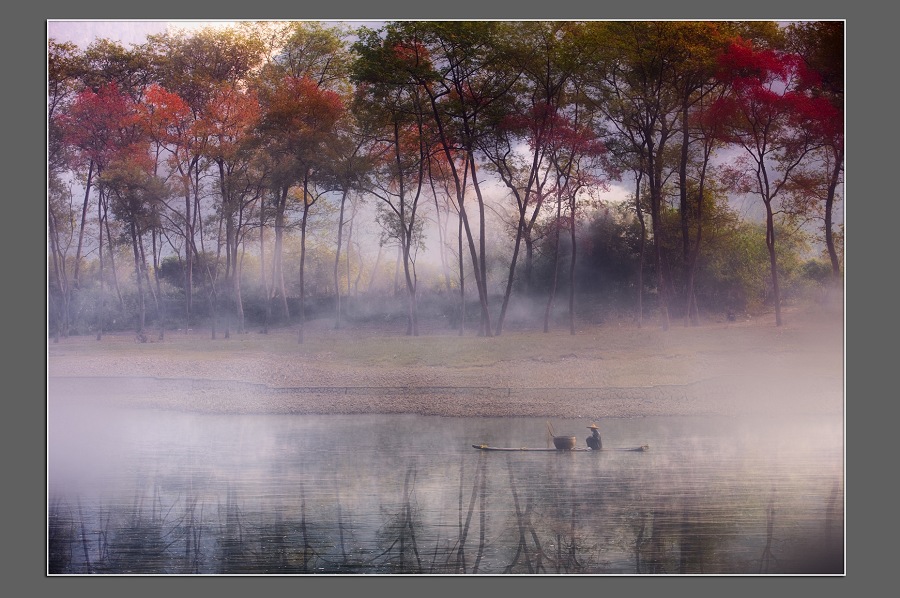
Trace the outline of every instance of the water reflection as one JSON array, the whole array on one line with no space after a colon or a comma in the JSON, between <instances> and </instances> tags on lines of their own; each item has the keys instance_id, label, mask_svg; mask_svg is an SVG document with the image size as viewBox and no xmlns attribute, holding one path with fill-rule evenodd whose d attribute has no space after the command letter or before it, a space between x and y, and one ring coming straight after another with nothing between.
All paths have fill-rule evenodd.
<instances>
[{"instance_id":1,"label":"water reflection","mask_svg":"<svg viewBox=\"0 0 900 598\"><path fill-rule=\"evenodd\" d=\"M604 446L651 445L646 453L487 453L471 449L473 442L502 446L543 446L546 442L544 420L402 416L221 416L145 411L96 412L51 406L48 424L48 571L52 574L764 574L842 574L844 569L843 443L841 418L814 417L778 422L744 419L687 417L602 420ZM555 429L580 430L585 421L554 421Z\"/></svg>"}]
</instances>

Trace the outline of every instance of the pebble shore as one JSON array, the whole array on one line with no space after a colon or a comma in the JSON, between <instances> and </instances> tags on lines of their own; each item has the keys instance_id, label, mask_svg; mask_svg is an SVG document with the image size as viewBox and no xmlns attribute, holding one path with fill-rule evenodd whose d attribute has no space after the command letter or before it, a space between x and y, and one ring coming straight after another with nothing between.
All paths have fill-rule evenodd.
<instances>
[{"instance_id":1,"label":"pebble shore","mask_svg":"<svg viewBox=\"0 0 900 598\"><path fill-rule=\"evenodd\" d=\"M452 367L441 359L394 361L375 344L378 360L340 358L326 348L294 354L285 345L276 353L251 342L253 349L225 350L201 336L174 338L136 350L133 338L106 336L100 346L92 339L67 339L57 346L48 345L47 384L49 406L56 401L88 401L107 405L213 413L246 414L387 414L400 413L457 417L553 417L582 418L699 415L770 415L796 413L843 414L844 402L842 331L839 318L802 321L798 315L791 314L793 326L777 329L769 323L712 324L700 337L687 330L663 333L640 345L614 338L615 330L604 329L576 351L568 340L560 340L556 350L519 351L515 360L502 352L466 360L454 358ZM314 333L320 338L330 333L324 326ZM485 342L466 346L484 352ZM340 342L355 342L352 332ZM440 343L439 337L425 342Z\"/></svg>"},{"instance_id":2,"label":"pebble shore","mask_svg":"<svg viewBox=\"0 0 900 598\"><path fill-rule=\"evenodd\" d=\"M308 376L304 385L276 385L229 378L226 372L208 371L179 376L179 368L169 368L169 376L125 375L108 375L100 368L90 369L82 362L75 373L59 366L48 379L48 396L55 400L91 401L120 406L212 413L353 414L402 413L456 417L556 417L581 418L692 415L729 415L783 413L841 413L844 405L841 378L825 377L771 380L753 375L722 375L678 385L600 386L579 385L570 378L525 380L514 386L495 386L497 372L456 377L452 371L438 376L434 370L393 372L390 383L374 383L362 372L328 383L327 377Z\"/></svg>"}]
</instances>

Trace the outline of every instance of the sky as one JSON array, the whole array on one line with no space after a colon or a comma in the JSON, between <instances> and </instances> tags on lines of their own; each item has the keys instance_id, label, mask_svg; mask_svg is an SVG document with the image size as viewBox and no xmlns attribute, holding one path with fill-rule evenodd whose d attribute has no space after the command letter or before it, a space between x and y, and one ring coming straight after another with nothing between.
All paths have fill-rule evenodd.
<instances>
[{"instance_id":1,"label":"sky","mask_svg":"<svg viewBox=\"0 0 900 598\"><path fill-rule=\"evenodd\" d=\"M169 26L190 27L196 27L207 25L232 23L228 21L177 21L131 20L103 21L96 20L47 20L47 32L48 38L52 38L60 42L72 42L84 48L96 39L106 38L118 41L127 46L145 42L148 35L164 33Z\"/></svg>"},{"instance_id":2,"label":"sky","mask_svg":"<svg viewBox=\"0 0 900 598\"><path fill-rule=\"evenodd\" d=\"M60 42L70 41L84 48L96 39L105 38L118 41L127 46L145 42L148 35L163 33L169 28L200 28L206 26L228 26L236 22L228 20L206 21L193 20L47 20L47 38L53 38ZM360 21L345 21L359 25L376 26L383 22L359 20Z\"/></svg>"}]
</instances>

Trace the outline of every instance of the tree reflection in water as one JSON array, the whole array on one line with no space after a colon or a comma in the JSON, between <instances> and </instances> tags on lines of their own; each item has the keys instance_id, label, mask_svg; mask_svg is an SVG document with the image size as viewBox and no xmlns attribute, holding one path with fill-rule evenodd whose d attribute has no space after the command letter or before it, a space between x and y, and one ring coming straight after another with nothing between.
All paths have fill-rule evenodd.
<instances>
[{"instance_id":1,"label":"tree reflection in water","mask_svg":"<svg viewBox=\"0 0 900 598\"><path fill-rule=\"evenodd\" d=\"M379 539L381 544L387 544L387 547L372 559L372 563L385 562L382 566L377 568L386 568L387 572L402 573L423 573L423 568L416 538L416 529L422 525L418 520L418 511L414 504L414 497L416 470L415 465L411 464L406 471L403 489L403 501L399 512L385 514L389 520L379 532ZM395 554L395 558L390 557Z\"/></svg>"},{"instance_id":2,"label":"tree reflection in water","mask_svg":"<svg viewBox=\"0 0 900 598\"><path fill-rule=\"evenodd\" d=\"M516 545L516 552L511 563L504 570L505 573L512 573L515 569L520 557L523 557L529 573L534 573L536 569L532 567L531 560L529 556L528 543L526 536L526 524L532 532L530 517L532 504L529 500L524 516L520 506L518 494L509 457L507 457L507 469L509 476L509 483L516 515L516 519L518 532L518 541ZM540 548L538 544L537 554L540 555ZM540 570L540 563L538 560L537 569Z\"/></svg>"},{"instance_id":3,"label":"tree reflection in water","mask_svg":"<svg viewBox=\"0 0 900 598\"><path fill-rule=\"evenodd\" d=\"M215 452L215 467L192 464L187 470L178 459L163 468L157 455L109 488L51 486L48 507L47 553L49 574L462 574L636 574L640 575L834 573L843 571L843 474L816 452L804 457L802 469L789 462L772 469L768 453L762 455L681 453L670 448L644 454L500 453L451 451L433 456L415 448L393 447L388 456L327 451L311 454L287 426L272 438L264 456ZM390 433L370 441L374 447L390 442ZM305 433L316 434L318 422L311 422ZM321 440L313 435L308 444L319 447Z\"/></svg>"}]
</instances>

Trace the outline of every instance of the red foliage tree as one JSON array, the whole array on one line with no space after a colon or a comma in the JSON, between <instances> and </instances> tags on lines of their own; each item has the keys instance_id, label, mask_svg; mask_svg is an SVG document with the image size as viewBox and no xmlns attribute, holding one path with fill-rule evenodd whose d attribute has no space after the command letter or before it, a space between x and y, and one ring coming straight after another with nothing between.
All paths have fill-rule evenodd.
<instances>
[{"instance_id":1,"label":"red foliage tree","mask_svg":"<svg viewBox=\"0 0 900 598\"><path fill-rule=\"evenodd\" d=\"M839 237L834 230L833 214L838 197L837 191L842 181L844 158L844 24L839 21L796 22L789 27L789 41L791 48L801 56L806 67L798 88L816 102L809 113L811 117L808 123L821 143L810 164L797 194L804 208L821 209L824 224L824 239L831 264L833 281L838 282L841 276L841 258L838 254L837 242Z\"/></svg>"},{"instance_id":2,"label":"red foliage tree","mask_svg":"<svg viewBox=\"0 0 900 598\"><path fill-rule=\"evenodd\" d=\"M254 92L240 90L229 84L222 84L214 88L195 127L205 141L205 155L217 166L220 200L218 213L224 228L225 267L224 271L225 285L230 293L238 333L244 333L244 313L241 293L240 248L251 212L251 206L260 196L262 183L259 173L252 166L254 154L252 141L261 113L259 102ZM218 297L217 283L218 273L208 266L207 274L213 293L213 301ZM230 319L226 317L224 334L226 339L230 337ZM215 337L215 317L211 334ZM221 242L217 251L217 257L221 250ZM212 306L215 314L218 307Z\"/></svg>"},{"instance_id":3,"label":"red foliage tree","mask_svg":"<svg viewBox=\"0 0 900 598\"><path fill-rule=\"evenodd\" d=\"M79 93L67 110L56 115L56 123L62 133L63 142L72 150L69 154L75 162L70 166L76 170L86 163L88 170L86 181L86 196L90 190L93 180L102 176L104 170L131 141L128 137L128 130L135 125L133 101L113 82L99 87L97 91L86 89ZM105 187L100 185L97 202L99 230L98 238L100 277L100 303L97 340L102 338L104 324L103 317L104 256L103 251L103 230L108 227L107 219L109 206Z\"/></svg>"},{"instance_id":4,"label":"red foliage tree","mask_svg":"<svg viewBox=\"0 0 900 598\"><path fill-rule=\"evenodd\" d=\"M735 163L742 176L738 178L738 191L758 194L766 209L766 244L769 255L773 296L777 327L783 324L777 263L775 229L775 215L780 206L776 204L790 187L793 176L800 171L805 158L818 142L810 123L818 121L817 113L823 105L800 90L799 85L808 75L799 56L769 49L756 49L751 42L737 39L720 55L718 76L730 86L730 92L717 100L711 108L709 116L717 123L716 128L722 139L744 149L744 159Z\"/></svg>"},{"instance_id":5,"label":"red foliage tree","mask_svg":"<svg viewBox=\"0 0 900 598\"><path fill-rule=\"evenodd\" d=\"M311 77L284 76L278 80L262 94L263 111L260 121L260 131L267 137L267 149L280 167L281 173L277 176L280 198L276 205L276 270L281 273L280 258L280 238L289 187L298 183L302 188L300 229L301 235L301 249L299 270L300 318L298 340L301 344L304 339L304 270L307 226L309 211L320 195L314 192L316 173L320 166L324 147L344 111L344 106L341 96L333 91L321 88Z\"/></svg>"}]
</instances>

